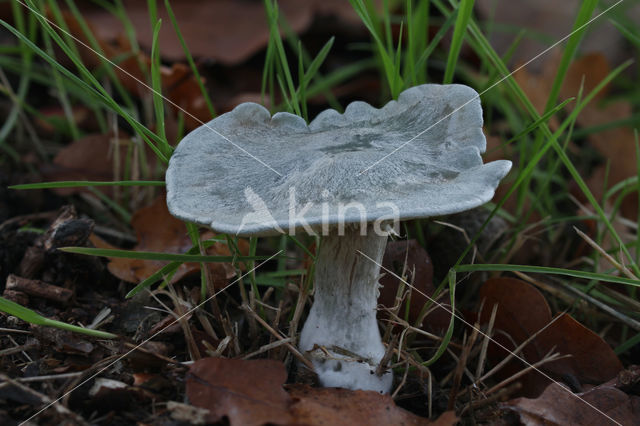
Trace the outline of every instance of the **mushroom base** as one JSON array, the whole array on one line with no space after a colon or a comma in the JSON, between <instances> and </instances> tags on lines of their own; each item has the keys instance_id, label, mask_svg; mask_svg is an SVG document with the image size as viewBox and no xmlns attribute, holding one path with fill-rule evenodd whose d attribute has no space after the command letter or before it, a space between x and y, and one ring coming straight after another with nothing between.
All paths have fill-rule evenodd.
<instances>
[{"instance_id":1,"label":"mushroom base","mask_svg":"<svg viewBox=\"0 0 640 426\"><path fill-rule=\"evenodd\" d=\"M300 348L312 361L321 384L326 387L340 387L357 390L372 390L388 394L394 377L389 370L377 376L376 371L385 353L376 318L377 299L379 294L379 269L387 242L387 236L377 235L372 226L366 227L366 235L362 235L359 227L346 226L344 235L331 235L323 237L316 259L315 272L315 293L313 305L300 335ZM374 261L358 253L363 253Z\"/></svg>"}]
</instances>

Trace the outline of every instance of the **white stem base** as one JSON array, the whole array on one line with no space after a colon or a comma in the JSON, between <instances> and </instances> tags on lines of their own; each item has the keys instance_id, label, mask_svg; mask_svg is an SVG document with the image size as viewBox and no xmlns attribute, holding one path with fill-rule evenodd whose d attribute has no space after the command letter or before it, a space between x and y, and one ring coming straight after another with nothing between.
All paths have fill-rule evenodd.
<instances>
[{"instance_id":1,"label":"white stem base","mask_svg":"<svg viewBox=\"0 0 640 426\"><path fill-rule=\"evenodd\" d=\"M314 303L300 336L300 349L310 355L321 384L326 387L341 387L351 389L372 390L388 394L394 379L390 370L378 377L376 370L385 353L376 318L377 299L379 294L379 270L388 237L376 235L372 226L368 226L365 236L360 235L360 227L346 227L344 236L332 235L323 237L316 259ZM367 255L376 262L361 255L358 250Z\"/></svg>"}]
</instances>

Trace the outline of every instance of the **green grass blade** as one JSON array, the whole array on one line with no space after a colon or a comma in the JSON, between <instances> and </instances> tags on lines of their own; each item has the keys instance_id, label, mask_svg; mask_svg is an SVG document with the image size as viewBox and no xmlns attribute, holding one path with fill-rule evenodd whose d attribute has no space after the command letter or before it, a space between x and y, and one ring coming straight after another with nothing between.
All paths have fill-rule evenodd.
<instances>
[{"instance_id":1,"label":"green grass blade","mask_svg":"<svg viewBox=\"0 0 640 426\"><path fill-rule=\"evenodd\" d=\"M15 94L15 99L10 95L13 93L7 93L13 102L13 106L10 111L0 129L0 147L3 147L13 158L17 162L19 162L19 155L9 145L5 145L7 138L14 127L18 120L22 105L25 103L25 99L31 82L32 52L24 43L20 42L19 52L21 57L20 68L20 80L18 84L18 88ZM17 29L25 35L27 32L21 7L17 2L11 2L14 20L16 24ZM46 154L40 145L36 145L38 153L41 157L46 158ZM34 29L28 33L30 38L35 38L35 26L30 26Z\"/></svg>"},{"instance_id":2,"label":"green grass blade","mask_svg":"<svg viewBox=\"0 0 640 426\"><path fill-rule=\"evenodd\" d=\"M617 21L613 19L610 19L610 22L632 43L637 47L640 47L640 35L638 32L637 28L628 28Z\"/></svg>"},{"instance_id":3,"label":"green grass blade","mask_svg":"<svg viewBox=\"0 0 640 426\"><path fill-rule=\"evenodd\" d=\"M640 343L640 333L638 333L614 349L614 352L618 355L622 354L626 352L634 347Z\"/></svg>"},{"instance_id":4,"label":"green grass blade","mask_svg":"<svg viewBox=\"0 0 640 426\"><path fill-rule=\"evenodd\" d=\"M160 280L171 277L184 262L182 261L172 261L158 270L142 281L126 294L126 299L131 297ZM206 249L217 243L226 241L215 239L203 241L198 240L198 244L191 247L186 253L187 254L191 255L200 253L201 247Z\"/></svg>"},{"instance_id":5,"label":"green grass blade","mask_svg":"<svg viewBox=\"0 0 640 426\"><path fill-rule=\"evenodd\" d=\"M25 0L44 29L67 55L78 69L83 78L87 79L91 85L78 77L60 64L54 59L13 27L4 21L0 20L0 24L11 32L19 39L29 46L32 50L60 72L68 78L83 88L89 93L95 96L121 116L137 131L145 142L164 163L168 162L168 157L164 155L154 143L155 142L161 144L165 142L160 138L140 123L127 112L114 100L100 83L84 65L80 59L75 56L72 51L64 42L42 14L34 8L32 0Z\"/></svg>"},{"instance_id":6,"label":"green grass blade","mask_svg":"<svg viewBox=\"0 0 640 426\"><path fill-rule=\"evenodd\" d=\"M582 127L574 132L574 137L577 139L582 138L588 136L592 134L603 132L609 130L627 126L632 127L637 125L637 123L640 123L640 113L636 113L627 117L617 119L609 121L608 122L591 126Z\"/></svg>"},{"instance_id":7,"label":"green grass blade","mask_svg":"<svg viewBox=\"0 0 640 426\"><path fill-rule=\"evenodd\" d=\"M270 37L266 48L265 57L262 74L261 89L261 100L262 104L266 104L265 96L267 92L267 87L269 87L270 101L269 109L273 112L273 107L275 103L273 90L275 69L274 59L274 43L272 38Z\"/></svg>"},{"instance_id":8,"label":"green grass blade","mask_svg":"<svg viewBox=\"0 0 640 426\"><path fill-rule=\"evenodd\" d=\"M534 155L520 172L511 187L494 208L455 263L454 268L458 267L474 245L489 222L502 207L510 197L531 174L537 165L551 147L558 144L557 140L564 132L582 110L610 81L622 72L628 65L628 63L617 68L602 81L582 100L576 104L576 106L567 119L563 122L555 133L551 135L544 145ZM438 294L447 282L444 279L439 285L434 294ZM542 123L540 127L548 129L547 124ZM608 219L605 216L604 220L609 223ZM598 215L601 219L604 213ZM627 250L624 246L622 250ZM532 115L536 117L537 113ZM529 100L523 95L527 101Z\"/></svg>"},{"instance_id":9,"label":"green grass blade","mask_svg":"<svg viewBox=\"0 0 640 426\"><path fill-rule=\"evenodd\" d=\"M301 105L302 112L302 116L308 123L308 115L306 93L305 75L304 58L303 52L302 45L301 41L298 41L297 49L298 55L298 80L299 84L296 91Z\"/></svg>"},{"instance_id":10,"label":"green grass blade","mask_svg":"<svg viewBox=\"0 0 640 426\"><path fill-rule=\"evenodd\" d=\"M321 81L316 81L307 89L307 97L309 98L316 95L319 95L327 91L332 87L345 81L375 66L376 62L374 58L369 58L349 64L339 68L323 77ZM335 108L340 112L342 108Z\"/></svg>"},{"instance_id":11,"label":"green grass blade","mask_svg":"<svg viewBox=\"0 0 640 426\"><path fill-rule=\"evenodd\" d=\"M415 65L416 63L416 55L418 40L416 40L414 25L414 15L412 5L412 0L405 0L405 7L407 23L407 51L405 57L405 79L411 82L411 85L414 86L418 84L417 81Z\"/></svg>"},{"instance_id":12,"label":"green grass blade","mask_svg":"<svg viewBox=\"0 0 640 426\"><path fill-rule=\"evenodd\" d=\"M522 131L512 138L508 140L505 144L506 145L523 137L539 127L540 126L548 121L551 117L564 108L568 103L572 102L576 98L570 98L565 100L558 105L548 111L528 126Z\"/></svg>"},{"instance_id":13,"label":"green grass blade","mask_svg":"<svg viewBox=\"0 0 640 426\"><path fill-rule=\"evenodd\" d=\"M80 247L66 247L57 249L64 252L85 255L104 257L122 258L148 260L165 261L194 262L208 262L215 263L239 261L262 260L268 259L270 256L219 256L201 255L177 254L157 252L137 251L114 249L104 249Z\"/></svg>"},{"instance_id":14,"label":"green grass blade","mask_svg":"<svg viewBox=\"0 0 640 426\"><path fill-rule=\"evenodd\" d=\"M81 135L80 131L77 126L70 100L62 78L60 74L56 68L52 68L51 73L56 91L55 92L59 101L65 116L71 138L74 140L78 140ZM43 39L45 48L48 54L55 60L53 45L49 34L43 33Z\"/></svg>"},{"instance_id":15,"label":"green grass blade","mask_svg":"<svg viewBox=\"0 0 640 426\"><path fill-rule=\"evenodd\" d=\"M496 271L503 272L514 272L535 273L566 276L590 280L601 281L622 284L635 287L640 287L640 281L608 274L604 274L577 270L549 267L526 265L490 264L475 264L473 265L458 265L453 268L458 272Z\"/></svg>"},{"instance_id":16,"label":"green grass blade","mask_svg":"<svg viewBox=\"0 0 640 426\"><path fill-rule=\"evenodd\" d=\"M563 163L586 197L591 204L611 235L616 241L629 261L631 268L636 275L640 275L640 269L635 262L628 249L622 241L619 235L612 225L607 216L566 154L562 151L562 147L558 144L557 137L555 139L546 124L540 127L543 134L550 142L555 151L561 158ZM504 81L507 87L516 98L522 103L529 114L536 120L540 117L529 99L515 81L504 63L499 56L493 49L489 43L473 20L470 20L469 25L470 32L482 50L481 53L487 56L496 67L499 68L501 74L505 76ZM585 99L593 99L593 94L601 90L604 82L609 82L623 70L630 65L630 61L627 61L611 72ZM440 1L434 0L434 3L447 17L451 12L444 8Z\"/></svg>"},{"instance_id":17,"label":"green grass blade","mask_svg":"<svg viewBox=\"0 0 640 426\"><path fill-rule=\"evenodd\" d=\"M267 15L268 22L270 30L270 36L273 40L277 56L279 60L280 66L279 70L282 74L281 78L287 86L290 99L289 101L294 113L301 117L302 113L288 62L282 41L279 28L279 14L277 2L270 0L264 0L265 8Z\"/></svg>"},{"instance_id":18,"label":"green grass blade","mask_svg":"<svg viewBox=\"0 0 640 426\"><path fill-rule=\"evenodd\" d=\"M400 93L403 88L403 80L400 73L402 54L402 49L403 27L404 23L401 21L398 39L398 43L396 51L394 57L394 67L395 71L393 75L392 86L392 93Z\"/></svg>"},{"instance_id":19,"label":"green grass blade","mask_svg":"<svg viewBox=\"0 0 640 426\"><path fill-rule=\"evenodd\" d=\"M317 73L319 69L324 62L334 44L335 39L336 38L332 36L325 44L321 49L316 56L308 66L304 74L304 82L306 88L309 85Z\"/></svg>"},{"instance_id":20,"label":"green grass blade","mask_svg":"<svg viewBox=\"0 0 640 426\"><path fill-rule=\"evenodd\" d=\"M66 0L66 3L73 16L80 27L91 48L98 53L98 57L101 62L117 92L129 109L135 109L135 104L129 94L122 84L115 72L108 62L105 60L106 56L99 42L94 35L86 21L77 7L74 0Z\"/></svg>"},{"instance_id":21,"label":"green grass blade","mask_svg":"<svg viewBox=\"0 0 640 426\"><path fill-rule=\"evenodd\" d=\"M125 298L130 298L146 288L149 287L164 277L172 275L180 266L184 262L178 262L174 261L169 263L161 268L157 271L142 281L126 294Z\"/></svg>"},{"instance_id":22,"label":"green grass blade","mask_svg":"<svg viewBox=\"0 0 640 426\"><path fill-rule=\"evenodd\" d=\"M448 16L446 20L442 25L434 37L429 43L425 50L421 54L416 63L415 68L419 70L425 68L428 59L450 28L456 21L458 11L457 10L449 16Z\"/></svg>"},{"instance_id":23,"label":"green grass blade","mask_svg":"<svg viewBox=\"0 0 640 426\"><path fill-rule=\"evenodd\" d=\"M9 189L20 190L45 189L58 188L81 187L92 187L115 186L122 186L126 187L131 186L165 186L165 181L58 181L56 182L47 182L27 184L23 184L8 186Z\"/></svg>"},{"instance_id":24,"label":"green grass blade","mask_svg":"<svg viewBox=\"0 0 640 426\"><path fill-rule=\"evenodd\" d=\"M165 125L164 99L162 95L162 88L160 55L160 51L158 43L159 32L163 21L159 18L153 25L153 34L151 52L151 71L152 93L155 116L156 132L163 142L161 146L164 154L169 158L171 154L169 145L166 138ZM150 3L156 3L151 0Z\"/></svg>"},{"instance_id":25,"label":"green grass blade","mask_svg":"<svg viewBox=\"0 0 640 426\"><path fill-rule=\"evenodd\" d=\"M105 339L113 339L118 337L116 334L80 327L44 317L36 312L20 305L3 297L0 297L0 311L1 311L14 316L32 324L44 326L54 327L95 337Z\"/></svg>"},{"instance_id":26,"label":"green grass blade","mask_svg":"<svg viewBox=\"0 0 640 426\"><path fill-rule=\"evenodd\" d=\"M455 299L456 279L455 270L450 270L448 274L449 289L450 295L450 313L451 315L449 325L441 343L435 354L428 360L423 362L422 365L428 366L436 362L444 353L453 335L455 320Z\"/></svg>"},{"instance_id":27,"label":"green grass blade","mask_svg":"<svg viewBox=\"0 0 640 426\"><path fill-rule=\"evenodd\" d=\"M550 109L555 104L569 67L576 53L580 43L585 33L586 25L593 13L598 3L598 0L583 0L579 10L572 30L572 34L564 48L562 57L556 73L552 87L550 91L545 110Z\"/></svg>"},{"instance_id":28,"label":"green grass blade","mask_svg":"<svg viewBox=\"0 0 640 426\"><path fill-rule=\"evenodd\" d=\"M376 47L376 51L382 63L383 70L390 88L391 94L394 99L398 96L399 92L394 92L395 87L394 82L399 80L398 86L402 88L403 84L399 69L398 71L391 56L393 49L387 50L385 43L381 38L377 26L372 17L370 11L374 10L373 5L369 2L369 9L362 0L348 0L362 21L365 26L369 31L374 41Z\"/></svg>"},{"instance_id":29,"label":"green grass blade","mask_svg":"<svg viewBox=\"0 0 640 426\"><path fill-rule=\"evenodd\" d=\"M448 57L443 80L443 84L448 84L452 83L457 61L472 13L474 4L474 0L462 0L458 7L458 12L454 28L454 31Z\"/></svg>"},{"instance_id":30,"label":"green grass blade","mask_svg":"<svg viewBox=\"0 0 640 426\"><path fill-rule=\"evenodd\" d=\"M180 43L191 70L195 78L212 118L216 118L216 112L212 102L201 77L188 47L184 39L170 4L169 0L165 0L165 7Z\"/></svg>"}]
</instances>

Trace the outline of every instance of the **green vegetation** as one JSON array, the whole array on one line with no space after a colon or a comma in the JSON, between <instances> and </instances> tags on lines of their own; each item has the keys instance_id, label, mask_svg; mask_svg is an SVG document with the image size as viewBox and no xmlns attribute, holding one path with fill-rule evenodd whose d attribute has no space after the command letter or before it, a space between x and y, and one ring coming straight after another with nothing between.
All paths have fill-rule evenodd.
<instances>
[{"instance_id":1,"label":"green vegetation","mask_svg":"<svg viewBox=\"0 0 640 426\"><path fill-rule=\"evenodd\" d=\"M483 28L473 15L473 0L383 1L380 9L370 0L349 0L371 37L364 49L369 55L336 70L324 67L338 41L330 37L314 55L308 51L280 12L276 0L263 1L271 35L265 50L261 84L263 98L273 111L286 110L311 120L309 99L321 95L332 108L343 109L331 90L362 75L377 73L381 80L380 104L397 97L402 90L418 84L462 82L473 87L481 94L488 132L504 141L498 149L511 153L514 167L504 186L509 189L486 208L490 211L479 233L469 236L470 243L440 284L439 291L448 290L452 308L455 304L456 281L461 273L513 271L561 276L565 283L615 308L626 309L622 301L609 298L601 289L605 282L621 284L626 295L635 299L640 275L640 236L636 230L633 240L620 234L615 225L622 219L620 207L626 196L640 193L640 180L636 175L607 188L599 201L587 182L586 165L579 153L571 152L571 142L602 131L638 123L639 88L624 80L630 61L619 65L589 90L585 88L576 99L561 99L561 89L586 33L600 21L609 19L634 47L636 59L640 50L638 27L624 19L624 12L597 0L581 1L570 35L557 46L563 51L543 111L539 112L512 74L507 61L523 38L531 35L519 34L505 58L493 49ZM93 112L102 131L106 133L115 115L130 128L140 155L134 157L132 150L126 153L128 168L114 182L72 181L39 183L12 186L14 190L98 186L142 187L150 192L163 185L162 176L173 149L166 132L166 118L172 113L163 95L159 38L161 25L155 0L148 0L153 33L149 66L138 61L148 92L140 102L125 86L116 68L128 57L109 58L72 0L65 2L82 34L73 34L55 1L24 0L24 6L13 0L13 24L0 23L15 36L17 45L3 48L0 63L4 72L19 75L16 91L3 84L2 89L13 105L0 130L0 151L17 163L25 144L45 160L51 156L36 138L14 145L9 136L20 124L20 116L36 117L53 126L61 139L74 140L84 135L73 117L73 107L81 104ZM564 227L583 221L595 221L596 243L610 242L602 250L592 249L588 257L568 268L561 265L511 265L511 259L534 216L540 218L536 225L541 231L537 237L550 246L556 244ZM183 255L100 249L70 248L61 250L88 255L171 261L128 293L128 297L161 281L165 286L182 262L231 262L239 270L253 271L257 261L269 258L258 254L258 239L251 239L248 257L240 253L236 237L223 238L232 254L228 256L204 256L207 245L199 241L197 227L189 225L193 248ZM252 297L260 299L260 286L284 287L287 278L298 277L309 291L314 267L286 271L286 250L301 249L310 254L307 242L283 236L275 245L282 251L275 272L248 274L250 295L245 294L243 278L238 279L244 304ZM581 112L601 99L604 87L620 85L626 89L609 96L625 99L635 107L636 115L602 124L575 127ZM487 224L497 215L510 223L506 241L490 254L491 264L464 264ZM50 87L67 119L62 123L41 115L26 97L35 83ZM104 338L115 336L50 320L0 297L0 310L35 324L55 326ZM216 116L215 97L209 93L180 30L168 0L164 0L170 19L212 119ZM97 2L123 21L131 48L130 57L138 58L140 48L122 2ZM125 197L113 199L101 194L105 206L127 218L132 213ZM640 332L624 328L625 337L617 349L621 354L640 341ZM433 358L423 363L427 366L444 353L454 331L454 318ZM592 213L575 214L576 206L568 207L577 190ZM439 227L423 220L408 227L424 245L423 229ZM464 60L463 47L470 49L480 62L478 68ZM94 51L97 67L84 63L88 46ZM201 275L201 300L209 298L205 273ZM602 271L603 252L618 263ZM154 169L144 154L145 144L158 161ZM512 197L516 206L507 210L505 206ZM430 39L429 25L439 28ZM134 177L132 168L140 169L140 177ZM640 312L628 314L640 320ZM442 43L450 35L450 42Z\"/></svg>"}]
</instances>

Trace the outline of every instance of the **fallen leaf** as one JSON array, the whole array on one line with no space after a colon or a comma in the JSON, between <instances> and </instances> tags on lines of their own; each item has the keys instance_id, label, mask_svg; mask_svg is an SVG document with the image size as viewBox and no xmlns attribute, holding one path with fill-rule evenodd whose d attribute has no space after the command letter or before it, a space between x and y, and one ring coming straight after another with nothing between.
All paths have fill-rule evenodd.
<instances>
[{"instance_id":1,"label":"fallen leaf","mask_svg":"<svg viewBox=\"0 0 640 426\"><path fill-rule=\"evenodd\" d=\"M96 22L87 21L87 25L96 38L101 50L106 58L117 65L112 67L116 76L126 90L142 98L149 98L152 93L149 80L151 61L150 57L143 52L134 52L129 40L122 29L113 38L106 38L99 30L105 23L110 29L114 25L121 28L121 23L117 17L102 10L101 19ZM195 76L187 65L180 63L175 63L170 66L161 65L160 70L162 93L169 101L170 107L174 112L181 108L185 113L185 125L187 129L192 129L208 121L212 118ZM84 34L83 28L71 13L63 11L63 17L70 32L85 44L91 44ZM90 68L95 68L102 65L101 58L89 49L81 49L80 54L85 64ZM147 26L149 21L145 1L144 10ZM136 8L131 8L131 4L127 4L127 13L131 13ZM83 14L85 19L91 14ZM173 33L173 28L166 28ZM163 22L171 22L167 18Z\"/></svg>"},{"instance_id":2,"label":"fallen leaf","mask_svg":"<svg viewBox=\"0 0 640 426\"><path fill-rule=\"evenodd\" d=\"M517 71L513 73L513 77L520 87L525 93L539 114L543 114L546 106L547 101L555 76L555 72L560 58L558 50L553 50L550 58L545 62L545 66L540 73L534 73L525 67L516 67ZM558 123L557 119L554 115L549 122L550 128L556 128Z\"/></svg>"},{"instance_id":3,"label":"fallen leaf","mask_svg":"<svg viewBox=\"0 0 640 426\"><path fill-rule=\"evenodd\" d=\"M478 12L481 16L500 26L505 25L518 30L522 29L527 31L513 53L513 63L529 61L554 42L570 33L580 4L580 0L570 0L559 3L554 0L523 0L516 2L505 0L479 0L475 3ZM623 36L615 26L606 20L598 20L589 25L589 30L581 44L581 49L586 52L593 51L603 52L610 61L620 62L629 57L629 50L625 48ZM517 36L518 31L513 31L491 31L489 37L491 44L500 55L505 54ZM632 21L640 19L640 7L631 3L619 6L628 10L618 9L618 13L625 15ZM544 66L545 56L532 62L528 67L537 70ZM539 36L528 35L534 33ZM546 35L546 39L541 38Z\"/></svg>"},{"instance_id":4,"label":"fallen leaf","mask_svg":"<svg viewBox=\"0 0 640 426\"><path fill-rule=\"evenodd\" d=\"M355 391L339 388L313 388L307 385L296 385L287 386L290 395L294 400L291 411L296 424L323 425L336 425L340 424L357 426L358 425L437 425L441 426L457 424L457 418L453 412L445 412L434 422L422 417L417 416L397 406L389 395L384 395L371 391Z\"/></svg>"},{"instance_id":5,"label":"fallen leaf","mask_svg":"<svg viewBox=\"0 0 640 426\"><path fill-rule=\"evenodd\" d=\"M598 426L606 424L636 425L640 424L640 397L627 394L614 386L612 381L582 393L574 394L568 389L558 383L552 383L537 399L519 398L500 405L504 408L518 414L521 424L528 425L565 425Z\"/></svg>"},{"instance_id":6,"label":"fallen leaf","mask_svg":"<svg viewBox=\"0 0 640 426\"><path fill-rule=\"evenodd\" d=\"M637 168L634 135L631 126L622 126L600 131L589 134L587 138L590 144L603 155L610 164L608 180L610 186L637 174ZM592 52L584 55L573 61L567 71L560 93L559 100L578 96L581 87L583 87L583 96L591 92L611 71L606 57L601 52ZM546 61L541 73L533 74L523 67L513 75L515 79L539 112L543 113L559 64L559 52L555 51L551 59ZM631 117L633 108L628 101L601 102L608 94L609 87L605 87L579 114L576 121L579 126L585 128L596 126ZM625 198L622 207L622 214L626 217L633 218L637 217L637 193L632 193ZM602 180L598 175L588 181L596 199L602 199L603 191ZM558 122L554 115L549 124L553 130L557 127ZM575 187L575 195L582 201L587 201L580 191ZM575 106L575 102L570 102L564 107L570 112Z\"/></svg>"},{"instance_id":7,"label":"fallen leaf","mask_svg":"<svg viewBox=\"0 0 640 426\"><path fill-rule=\"evenodd\" d=\"M230 425L261 425L266 424L297 425L344 424L355 425L432 425L447 426L456 424L457 418L453 412L445 413L434 423L396 406L391 397L371 391L355 391L339 388L312 388L306 385L295 384L286 386L288 394L283 387L287 374L283 363L272 360L245 360L218 358L206 358L195 362L191 367L186 380L186 390L190 403L197 407L208 409L207 422L217 422L226 417Z\"/></svg>"},{"instance_id":8,"label":"fallen leaf","mask_svg":"<svg viewBox=\"0 0 640 426\"><path fill-rule=\"evenodd\" d=\"M597 335L567 314L563 314L558 318L524 348L522 355L530 364L540 360L552 349L563 355L568 354L572 356L542 365L539 369L557 380L570 377L575 379L580 384L600 384L614 377L622 368L622 364L608 344ZM484 325L488 322L493 306L497 304L498 308L494 325L494 339L511 351L528 338L548 325L552 320L551 311L544 297L536 288L525 282L514 278L494 278L486 281L479 291L479 298L484 301L484 307L479 319ZM550 384L549 380L533 370L522 378L525 396L537 396ZM521 361L513 360L500 372L499 377L506 378L526 367ZM495 363L507 357L507 352L496 345L490 345L489 356Z\"/></svg>"},{"instance_id":9,"label":"fallen leaf","mask_svg":"<svg viewBox=\"0 0 640 426\"><path fill-rule=\"evenodd\" d=\"M182 254L189 250L192 246L185 224L180 220L171 215L167 209L165 195L156 198L152 204L135 212L132 219L131 224L136 233L138 243L133 250ZM122 280L136 284L154 273L168 262L162 261L120 258L112 258L107 266L111 273ZM235 269L228 263L207 263L207 267L211 269L213 278L219 278L214 281L214 285L226 285L226 280L235 276ZM170 282L176 282L200 269L199 263L182 263ZM227 245L223 243L217 242L206 251L208 255L230 256L230 252ZM98 248L115 248L98 238L93 234L91 240ZM244 253L248 253L248 243L244 240L239 240L239 248ZM200 236L203 241L214 236L213 232L206 232Z\"/></svg>"},{"instance_id":10,"label":"fallen leaf","mask_svg":"<svg viewBox=\"0 0 640 426\"><path fill-rule=\"evenodd\" d=\"M114 179L114 168L115 164L123 165L130 140L121 134L117 139L113 134L91 134L75 141L61 149L54 158L53 165L46 165L41 169L44 179L53 181L64 180L81 180L108 181ZM66 196L87 190L83 188L55 188L54 192L61 196ZM116 162L114 159L114 143L121 143L120 157ZM112 194L110 188L108 193Z\"/></svg>"},{"instance_id":11,"label":"fallen leaf","mask_svg":"<svg viewBox=\"0 0 640 426\"><path fill-rule=\"evenodd\" d=\"M291 423L293 419L289 411L290 397L282 387L287 375L284 365L278 361L263 359L249 361L245 360L217 358L205 358L195 362L190 368L186 381L186 394L191 404L197 407L209 409L208 422L217 422L226 417L230 425L245 425L284 424Z\"/></svg>"},{"instance_id":12,"label":"fallen leaf","mask_svg":"<svg viewBox=\"0 0 640 426\"><path fill-rule=\"evenodd\" d=\"M182 34L191 54L198 58L209 58L227 65L233 65L244 61L266 46L269 38L269 30L263 2L253 1L221 0L210 1L196 0L182 0L171 5ZM279 0L278 5L280 14L284 16L288 25L294 32L299 33L309 27L315 15L333 15L352 25L361 25L360 21L348 2L341 0ZM159 36L159 43L162 57L169 61L185 61L184 52L163 4L158 2L158 18L163 20ZM140 44L147 49L151 48L152 34L147 3L143 0L134 1L130 0L126 6L128 16L136 30L136 35ZM83 16L92 23L99 37L104 40L115 40L123 31L122 23L114 16L101 9L93 7L83 10Z\"/></svg>"},{"instance_id":13,"label":"fallen leaf","mask_svg":"<svg viewBox=\"0 0 640 426\"><path fill-rule=\"evenodd\" d=\"M627 125L591 133L588 137L589 143L604 156L604 160L610 162L608 181L609 187L629 177L637 176L637 166L634 134L631 126ZM582 81L584 81L584 93L588 93L611 72L610 67L605 57L600 53L592 53L581 57L572 63L561 91L561 97L577 96ZM591 103L585 107L577 119L577 123L583 127L592 127L631 117L632 113L632 106L628 101L624 100L602 103L609 91L609 87L605 87ZM638 209L637 195L635 191L625 197L621 207L622 214L628 218L636 218ZM592 187L596 199L601 199L604 188L600 188L597 184ZM583 196L579 199L585 200Z\"/></svg>"},{"instance_id":14,"label":"fallen leaf","mask_svg":"<svg viewBox=\"0 0 640 426\"><path fill-rule=\"evenodd\" d=\"M581 324L568 314L564 314L536 338L536 342L540 347L542 351L549 351L555 346L557 352L571 355L571 357L555 361L546 365L544 369L556 377L570 375L576 378L583 384L599 384L615 376L622 368L621 362L607 343L598 335Z\"/></svg>"}]
</instances>

